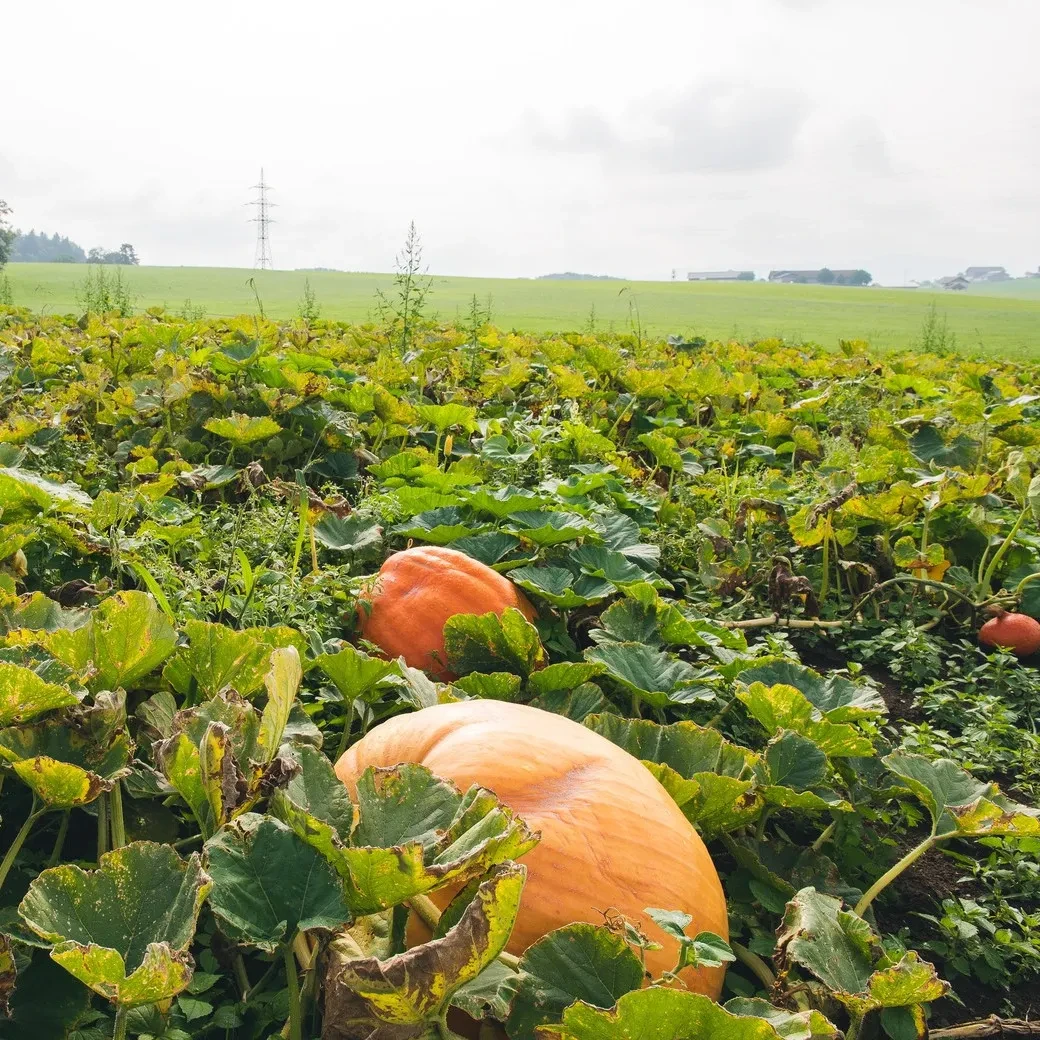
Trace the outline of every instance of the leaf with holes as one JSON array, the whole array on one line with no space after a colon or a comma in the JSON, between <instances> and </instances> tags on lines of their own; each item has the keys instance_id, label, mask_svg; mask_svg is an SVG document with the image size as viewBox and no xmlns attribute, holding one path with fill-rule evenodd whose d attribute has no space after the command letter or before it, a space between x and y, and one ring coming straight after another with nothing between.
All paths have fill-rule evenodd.
<instances>
[{"instance_id":1,"label":"leaf with holes","mask_svg":"<svg viewBox=\"0 0 1040 1040\"><path fill-rule=\"evenodd\" d=\"M194 936L198 915L211 885L197 852L184 861L171 847L140 841L103 855L96 871L85 871L69 864L45 870L33 881L18 910L27 927L50 946L53 959L92 990L117 1004L130 1006L166 1000L184 990L192 978L193 962L187 951Z\"/></svg>"},{"instance_id":2,"label":"leaf with holes","mask_svg":"<svg viewBox=\"0 0 1040 1040\"><path fill-rule=\"evenodd\" d=\"M505 948L519 909L527 869L512 862L493 867L476 888L472 897L455 922L443 935L382 961L374 958L333 958L327 978L326 1035L329 1040L387 1036L397 1039L430 1037L459 988L477 979Z\"/></svg>"}]
</instances>

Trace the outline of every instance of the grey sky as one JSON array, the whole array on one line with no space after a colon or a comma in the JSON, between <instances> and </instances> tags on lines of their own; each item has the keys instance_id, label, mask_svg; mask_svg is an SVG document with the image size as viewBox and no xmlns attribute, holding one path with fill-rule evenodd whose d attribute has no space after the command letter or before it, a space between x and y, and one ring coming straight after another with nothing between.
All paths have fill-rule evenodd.
<instances>
[{"instance_id":1,"label":"grey sky","mask_svg":"<svg viewBox=\"0 0 1040 1040\"><path fill-rule=\"evenodd\" d=\"M428 263L438 273L508 276L571 270L665 279L673 268L866 267L887 283L951 273L973 264L1004 264L1015 273L1040 266L1040 78L1036 77L1040 0L602 0L529 0L521 5L469 0L183 2L11 0L1 14L4 87L0 111L0 196L13 205L17 226L65 232L85 246L131 241L147 263L250 266L254 242L244 203L263 163L279 207L271 236L276 266L386 270L413 217L423 235Z\"/></svg>"}]
</instances>

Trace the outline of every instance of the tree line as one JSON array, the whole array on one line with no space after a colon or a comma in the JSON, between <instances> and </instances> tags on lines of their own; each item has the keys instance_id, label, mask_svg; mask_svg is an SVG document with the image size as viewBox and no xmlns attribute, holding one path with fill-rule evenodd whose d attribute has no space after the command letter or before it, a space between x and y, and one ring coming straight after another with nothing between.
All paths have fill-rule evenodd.
<instances>
[{"instance_id":1,"label":"tree line","mask_svg":"<svg viewBox=\"0 0 1040 1040\"><path fill-rule=\"evenodd\" d=\"M8 220L12 211L4 201L0 199L0 268L8 261L27 263L41 262L105 264L110 265L139 265L139 259L132 244L123 242L117 250L111 250L104 247L94 247L87 251L66 236L61 236L56 232L50 236L43 232L37 233L34 228L26 234L12 227Z\"/></svg>"}]
</instances>

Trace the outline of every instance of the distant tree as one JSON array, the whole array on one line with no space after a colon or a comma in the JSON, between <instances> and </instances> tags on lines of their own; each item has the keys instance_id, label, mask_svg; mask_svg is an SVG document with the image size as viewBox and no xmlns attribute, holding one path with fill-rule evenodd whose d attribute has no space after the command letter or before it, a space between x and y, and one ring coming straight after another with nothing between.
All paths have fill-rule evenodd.
<instances>
[{"instance_id":1,"label":"distant tree","mask_svg":"<svg viewBox=\"0 0 1040 1040\"><path fill-rule=\"evenodd\" d=\"M5 201L0 200L0 269L4 266L9 258L13 241L15 237L15 233L6 219L12 211Z\"/></svg>"},{"instance_id":2,"label":"distant tree","mask_svg":"<svg viewBox=\"0 0 1040 1040\"><path fill-rule=\"evenodd\" d=\"M856 286L870 285L873 280L872 276L868 271L861 269L857 269L849 279L849 284Z\"/></svg>"},{"instance_id":3,"label":"distant tree","mask_svg":"<svg viewBox=\"0 0 1040 1040\"><path fill-rule=\"evenodd\" d=\"M27 234L18 231L13 244L11 255L11 261L31 263L38 262L57 262L70 263L85 262L86 254L82 248L67 237L62 236L55 232L52 236L32 230Z\"/></svg>"},{"instance_id":4,"label":"distant tree","mask_svg":"<svg viewBox=\"0 0 1040 1040\"><path fill-rule=\"evenodd\" d=\"M818 272L817 281L821 284L834 284L836 277L833 271L827 268L823 268Z\"/></svg>"},{"instance_id":5,"label":"distant tree","mask_svg":"<svg viewBox=\"0 0 1040 1040\"><path fill-rule=\"evenodd\" d=\"M125 242L118 251L110 251L102 247L92 247L87 256L87 262L92 264L109 265L136 265L140 263L133 246Z\"/></svg>"},{"instance_id":6,"label":"distant tree","mask_svg":"<svg viewBox=\"0 0 1040 1040\"><path fill-rule=\"evenodd\" d=\"M755 275L753 271L744 271L739 273L738 280L743 281L755 281Z\"/></svg>"}]
</instances>

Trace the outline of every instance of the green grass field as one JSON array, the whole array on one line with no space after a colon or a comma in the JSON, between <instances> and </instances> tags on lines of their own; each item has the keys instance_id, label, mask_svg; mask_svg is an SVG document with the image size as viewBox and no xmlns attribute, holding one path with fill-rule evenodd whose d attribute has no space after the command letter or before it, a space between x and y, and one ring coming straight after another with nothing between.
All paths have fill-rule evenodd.
<instances>
[{"instance_id":1,"label":"green grass field","mask_svg":"<svg viewBox=\"0 0 1040 1040\"><path fill-rule=\"evenodd\" d=\"M506 280L434 276L430 307L442 321L464 316L474 294L483 303L491 297L493 322L501 327L537 332L586 328L593 316L597 330L628 330L637 310L644 330L659 334L681 333L746 340L776 336L835 347L840 339L864 339L883 351L920 345L933 301L939 322L963 352L1005 357L1040 358L1040 279L986 287L989 293L937 294L929 291L737 283ZM375 290L391 286L392 275L286 271L258 272L246 269L142 267L122 270L139 308L163 305L176 313L189 303L214 316L256 312L256 303L249 281L253 277L266 313L278 319L295 315L308 277L325 317L361 322L374 315ZM14 264L7 267L15 304L52 313L76 312L85 269L82 265Z\"/></svg>"}]
</instances>

